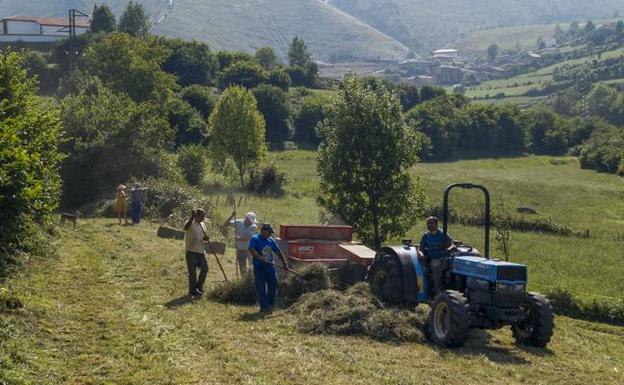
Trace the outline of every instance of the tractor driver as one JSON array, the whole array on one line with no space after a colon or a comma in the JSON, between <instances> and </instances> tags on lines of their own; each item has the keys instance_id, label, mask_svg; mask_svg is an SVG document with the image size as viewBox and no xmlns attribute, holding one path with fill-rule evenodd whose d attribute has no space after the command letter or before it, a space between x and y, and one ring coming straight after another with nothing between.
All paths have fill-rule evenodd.
<instances>
[{"instance_id":1,"label":"tractor driver","mask_svg":"<svg viewBox=\"0 0 624 385\"><path fill-rule=\"evenodd\" d=\"M447 234L438 229L439 221L437 217L431 216L426 220L427 231L422 237L418 251L419 259L426 263L433 281L434 291L436 294L441 290L443 282L444 273L448 266L448 252L453 246L452 238Z\"/></svg>"}]
</instances>

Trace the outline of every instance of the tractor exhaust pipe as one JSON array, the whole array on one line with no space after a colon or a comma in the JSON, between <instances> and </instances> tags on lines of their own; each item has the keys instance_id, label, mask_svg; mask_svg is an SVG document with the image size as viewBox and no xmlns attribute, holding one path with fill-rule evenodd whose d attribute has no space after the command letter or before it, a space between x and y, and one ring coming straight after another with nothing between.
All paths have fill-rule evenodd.
<instances>
[{"instance_id":1,"label":"tractor exhaust pipe","mask_svg":"<svg viewBox=\"0 0 624 385\"><path fill-rule=\"evenodd\" d=\"M484 255L486 259L490 259L490 195L488 190L484 186L470 183L455 183L457 184L452 184L447 187L444 192L443 203L443 232L447 233L448 229L449 215L449 204L448 200L450 191L455 188L470 189L479 189L484 193L485 199L484 224L485 224L484 245L485 251Z\"/></svg>"}]
</instances>

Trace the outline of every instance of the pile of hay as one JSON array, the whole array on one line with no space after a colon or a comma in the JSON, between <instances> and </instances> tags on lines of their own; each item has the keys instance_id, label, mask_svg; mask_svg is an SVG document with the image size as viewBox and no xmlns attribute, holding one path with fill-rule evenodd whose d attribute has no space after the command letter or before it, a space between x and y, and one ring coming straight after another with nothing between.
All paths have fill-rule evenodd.
<instances>
[{"instance_id":1,"label":"pile of hay","mask_svg":"<svg viewBox=\"0 0 624 385\"><path fill-rule=\"evenodd\" d=\"M208 292L209 297L220 303L247 305L251 305L256 303L256 296L253 273L248 272L240 279L233 280L228 282L222 282L218 284Z\"/></svg>"},{"instance_id":2,"label":"pile of hay","mask_svg":"<svg viewBox=\"0 0 624 385\"><path fill-rule=\"evenodd\" d=\"M419 306L415 312L399 309L386 309L381 302L373 296L366 283L360 283L343 292L331 290L325 290L303 295L292 309L298 320L298 328L304 332L316 334L355 335L366 336L383 341L424 341L424 336L423 332L427 318L427 311Z\"/></svg>"},{"instance_id":3,"label":"pile of hay","mask_svg":"<svg viewBox=\"0 0 624 385\"><path fill-rule=\"evenodd\" d=\"M330 275L326 266L318 263L308 265L304 265L296 270L299 275L291 273L283 274L284 278L280 281L279 290L279 295L289 301L296 300L304 294L329 289L331 285Z\"/></svg>"}]
</instances>

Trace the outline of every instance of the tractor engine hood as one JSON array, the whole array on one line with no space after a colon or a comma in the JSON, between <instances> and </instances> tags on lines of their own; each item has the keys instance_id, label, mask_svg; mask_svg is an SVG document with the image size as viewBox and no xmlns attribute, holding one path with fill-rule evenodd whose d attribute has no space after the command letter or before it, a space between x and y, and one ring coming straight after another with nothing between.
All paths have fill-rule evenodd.
<instances>
[{"instance_id":1,"label":"tractor engine hood","mask_svg":"<svg viewBox=\"0 0 624 385\"><path fill-rule=\"evenodd\" d=\"M527 280L527 268L525 265L495 260L487 259L482 257L472 256L458 256L453 259L453 265L452 269L454 274L485 280L489 282L496 283L517 284L522 283L526 284Z\"/></svg>"}]
</instances>

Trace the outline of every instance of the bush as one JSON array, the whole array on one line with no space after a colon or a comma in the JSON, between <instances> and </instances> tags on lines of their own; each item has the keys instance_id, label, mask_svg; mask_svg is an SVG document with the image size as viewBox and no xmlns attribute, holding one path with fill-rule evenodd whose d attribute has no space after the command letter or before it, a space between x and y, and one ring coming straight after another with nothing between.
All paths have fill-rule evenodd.
<instances>
[{"instance_id":1,"label":"bush","mask_svg":"<svg viewBox=\"0 0 624 385\"><path fill-rule=\"evenodd\" d=\"M251 169L249 172L249 178L248 189L253 192L262 195L271 195L278 196L284 194L284 187L287 182L287 178L286 174L280 171L276 165L272 164L270 164L258 169Z\"/></svg>"},{"instance_id":2,"label":"bush","mask_svg":"<svg viewBox=\"0 0 624 385\"><path fill-rule=\"evenodd\" d=\"M22 57L16 53L0 54L0 131L0 212L2 216L0 223L0 245L7 249L22 248L28 245L29 239L27 225L36 219L40 224L58 205L61 182L59 175L59 164L63 157L59 149L61 138L61 129L58 107L40 102L36 97L37 85L35 80L28 77L22 66Z\"/></svg>"},{"instance_id":3,"label":"bush","mask_svg":"<svg viewBox=\"0 0 624 385\"><path fill-rule=\"evenodd\" d=\"M547 296L554 308L556 313L559 314L595 322L603 322L618 325L624 325L624 301L621 300L612 302L594 300L590 301L585 301L578 298L569 291L561 288L553 288L547 292Z\"/></svg>"},{"instance_id":4,"label":"bush","mask_svg":"<svg viewBox=\"0 0 624 385\"><path fill-rule=\"evenodd\" d=\"M208 130L207 123L197 110L184 100L173 97L166 103L167 117L169 124L175 132L175 145L202 144L207 144L208 140Z\"/></svg>"},{"instance_id":5,"label":"bush","mask_svg":"<svg viewBox=\"0 0 624 385\"><path fill-rule=\"evenodd\" d=\"M145 195L145 202L144 209L146 217L166 218L166 224L179 229L184 224L189 217L192 209L199 207L204 208L206 212L208 233L212 240L222 239L222 226L223 220L218 217L213 203L198 190L185 184L183 181L170 178L149 178L138 181L142 186L147 188ZM138 180L129 180L127 185L133 185Z\"/></svg>"},{"instance_id":6,"label":"bush","mask_svg":"<svg viewBox=\"0 0 624 385\"><path fill-rule=\"evenodd\" d=\"M315 126L325 118L327 107L331 101L331 98L313 95L304 98L303 103L299 111L294 120L295 134L294 136L296 141L301 142L309 143L317 146L320 140Z\"/></svg>"},{"instance_id":7,"label":"bush","mask_svg":"<svg viewBox=\"0 0 624 385\"><path fill-rule=\"evenodd\" d=\"M291 80L289 75L287 71L282 68L273 70L269 73L268 83L279 88L284 91L288 91L291 84Z\"/></svg>"},{"instance_id":8,"label":"bush","mask_svg":"<svg viewBox=\"0 0 624 385\"><path fill-rule=\"evenodd\" d=\"M120 183L127 181L131 177L141 177L165 175L167 171L163 162L165 156L163 148L169 146L173 138L173 133L159 106L151 103L136 103L124 94L116 94L106 88L96 79L92 79L83 86L78 95L65 97L62 104L62 113L63 121L69 140L64 143L63 150L70 155L64 162L61 170L64 183L63 201L66 206L80 207L101 197Z\"/></svg>"},{"instance_id":9,"label":"bush","mask_svg":"<svg viewBox=\"0 0 624 385\"><path fill-rule=\"evenodd\" d=\"M239 85L246 88L253 88L266 81L266 75L261 66L254 62L242 61L238 61L225 69L221 74L219 78L219 88L224 89L235 85Z\"/></svg>"},{"instance_id":10,"label":"bush","mask_svg":"<svg viewBox=\"0 0 624 385\"><path fill-rule=\"evenodd\" d=\"M188 103L195 109L200 112L203 118L207 119L214 108L218 99L209 88L195 84L184 88L180 94L180 98Z\"/></svg>"},{"instance_id":11,"label":"bush","mask_svg":"<svg viewBox=\"0 0 624 385\"><path fill-rule=\"evenodd\" d=\"M205 149L199 145L188 145L180 147L178 151L178 164L184 177L190 185L199 185L202 181L204 177L206 164Z\"/></svg>"},{"instance_id":12,"label":"bush","mask_svg":"<svg viewBox=\"0 0 624 385\"><path fill-rule=\"evenodd\" d=\"M285 93L277 87L266 84L262 84L252 90L257 102L258 109L263 115L266 125L266 141L273 143L280 143L290 139L292 135L290 124L290 113Z\"/></svg>"}]
</instances>

